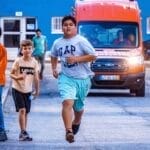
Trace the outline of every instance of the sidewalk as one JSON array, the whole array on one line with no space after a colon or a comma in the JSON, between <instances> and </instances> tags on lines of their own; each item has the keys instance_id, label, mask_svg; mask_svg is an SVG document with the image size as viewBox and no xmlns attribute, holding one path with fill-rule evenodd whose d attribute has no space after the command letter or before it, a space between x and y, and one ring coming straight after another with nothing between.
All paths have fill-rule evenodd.
<instances>
[{"instance_id":1,"label":"sidewalk","mask_svg":"<svg viewBox=\"0 0 150 150\"><path fill-rule=\"evenodd\" d=\"M150 124L149 111L150 105L148 87L147 89L146 98L129 97L125 95L119 96L114 96L104 95L91 97L87 97L85 112L82 121L79 133L75 137L75 142L70 144L65 139L65 132L63 122L61 115L61 99L57 87L57 80L52 77L50 66L50 63L46 63L44 78L41 83L40 94L35 100L32 100L32 104L31 113L29 114L28 125L27 130L33 139L33 142L19 142L18 138L20 130L18 124L18 113L15 112L14 102L10 93L8 95L7 99L5 103L4 112L5 124L8 137L8 141L0 143L0 149L3 150L70 150L142 150L150 150L150 126L147 126Z\"/></svg>"}]
</instances>

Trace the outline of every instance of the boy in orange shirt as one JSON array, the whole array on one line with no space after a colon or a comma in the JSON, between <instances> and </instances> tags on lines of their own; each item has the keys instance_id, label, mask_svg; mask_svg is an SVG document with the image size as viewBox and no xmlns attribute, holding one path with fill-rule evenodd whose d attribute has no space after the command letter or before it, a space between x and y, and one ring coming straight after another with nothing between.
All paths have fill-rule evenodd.
<instances>
[{"instance_id":1,"label":"boy in orange shirt","mask_svg":"<svg viewBox=\"0 0 150 150\"><path fill-rule=\"evenodd\" d=\"M2 93L3 87L5 84L5 74L7 63L7 53L6 48L2 45L0 43L0 141L5 141L7 140L7 136L5 131L4 122L2 107ZM0 29L0 37L1 35L1 27Z\"/></svg>"}]
</instances>

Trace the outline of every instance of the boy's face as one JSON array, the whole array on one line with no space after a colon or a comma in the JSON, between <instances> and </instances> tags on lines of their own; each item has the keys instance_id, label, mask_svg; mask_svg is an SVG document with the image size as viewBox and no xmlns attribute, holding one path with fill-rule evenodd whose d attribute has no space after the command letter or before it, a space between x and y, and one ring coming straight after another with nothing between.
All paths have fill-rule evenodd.
<instances>
[{"instance_id":1,"label":"boy's face","mask_svg":"<svg viewBox=\"0 0 150 150\"><path fill-rule=\"evenodd\" d=\"M35 33L37 34L36 35L39 37L41 36L41 32L39 31Z\"/></svg>"},{"instance_id":2,"label":"boy's face","mask_svg":"<svg viewBox=\"0 0 150 150\"><path fill-rule=\"evenodd\" d=\"M77 30L75 24L71 21L73 20L66 20L63 24L62 29L64 33L64 36L68 38L75 36L77 32Z\"/></svg>"},{"instance_id":3,"label":"boy's face","mask_svg":"<svg viewBox=\"0 0 150 150\"><path fill-rule=\"evenodd\" d=\"M24 57L25 56L29 56L27 57L31 56L33 50L32 46L23 46L22 49L22 51L21 51Z\"/></svg>"}]
</instances>

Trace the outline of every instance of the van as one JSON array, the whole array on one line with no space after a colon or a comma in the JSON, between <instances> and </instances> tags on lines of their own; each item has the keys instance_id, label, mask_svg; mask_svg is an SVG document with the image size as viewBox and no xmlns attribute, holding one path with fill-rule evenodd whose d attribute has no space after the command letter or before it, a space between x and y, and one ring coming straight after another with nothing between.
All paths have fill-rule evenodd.
<instances>
[{"instance_id":1,"label":"van","mask_svg":"<svg viewBox=\"0 0 150 150\"><path fill-rule=\"evenodd\" d=\"M92 89L129 89L130 92L142 97L145 96L145 72L143 51L142 44L142 36L141 23L140 10L137 1L131 0L76 0L75 7L75 16L77 20L78 26L78 32L89 40L94 47L96 51L97 55L97 59L91 63L91 68L94 73L94 77L92 79Z\"/></svg>"}]
</instances>

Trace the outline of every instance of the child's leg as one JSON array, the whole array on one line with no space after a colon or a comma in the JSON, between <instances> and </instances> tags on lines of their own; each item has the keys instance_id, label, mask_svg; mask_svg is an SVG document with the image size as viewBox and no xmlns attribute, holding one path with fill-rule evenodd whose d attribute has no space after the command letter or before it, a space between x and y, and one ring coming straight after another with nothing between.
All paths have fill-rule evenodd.
<instances>
[{"instance_id":1,"label":"child's leg","mask_svg":"<svg viewBox=\"0 0 150 150\"><path fill-rule=\"evenodd\" d=\"M85 99L87 95L90 88L91 84L90 78L88 78L84 80L76 80L76 82L78 86L77 86L78 88L76 89L77 93L77 98L74 103L73 107L74 111L74 119L72 123L72 129L74 134L76 134L78 132L80 125L83 113L84 113L84 107Z\"/></svg>"},{"instance_id":2,"label":"child's leg","mask_svg":"<svg viewBox=\"0 0 150 150\"><path fill-rule=\"evenodd\" d=\"M25 128L27 128L27 120L28 114L26 112L25 117Z\"/></svg>"},{"instance_id":3,"label":"child's leg","mask_svg":"<svg viewBox=\"0 0 150 150\"><path fill-rule=\"evenodd\" d=\"M74 119L72 123L73 124L80 124L82 116L84 112L84 110L80 110L82 111L74 111Z\"/></svg>"},{"instance_id":4,"label":"child's leg","mask_svg":"<svg viewBox=\"0 0 150 150\"><path fill-rule=\"evenodd\" d=\"M82 117L84 110L79 111L75 111L74 109L74 119L72 123L72 130L74 134L77 134L78 131L80 126Z\"/></svg>"},{"instance_id":5,"label":"child's leg","mask_svg":"<svg viewBox=\"0 0 150 150\"><path fill-rule=\"evenodd\" d=\"M23 130L26 131L26 109L25 108L21 108L20 110L19 108L19 125L22 132Z\"/></svg>"},{"instance_id":6,"label":"child's leg","mask_svg":"<svg viewBox=\"0 0 150 150\"><path fill-rule=\"evenodd\" d=\"M73 114L72 109L74 101L72 100L66 100L62 103L63 105L62 112L62 116L66 130L68 130L72 131L72 119L73 115L72 112Z\"/></svg>"},{"instance_id":7,"label":"child's leg","mask_svg":"<svg viewBox=\"0 0 150 150\"><path fill-rule=\"evenodd\" d=\"M71 143L74 142L74 136L72 130L72 126L73 112L73 108L74 100L76 97L76 91L74 83L71 78L69 78L66 76L62 74L59 77L59 85L58 83L60 93L62 100L62 116L64 124L66 131L66 140Z\"/></svg>"},{"instance_id":8,"label":"child's leg","mask_svg":"<svg viewBox=\"0 0 150 150\"><path fill-rule=\"evenodd\" d=\"M27 126L27 116L26 109L22 108L24 109L19 110L19 123L21 131L19 135L19 141L32 141L33 140L32 137L31 138L26 130Z\"/></svg>"},{"instance_id":9,"label":"child's leg","mask_svg":"<svg viewBox=\"0 0 150 150\"><path fill-rule=\"evenodd\" d=\"M68 100L70 99L66 100L62 103L63 105L62 112L62 116L66 130L66 140L70 143L74 142L74 136L72 130L72 120L73 114L72 110L73 104L74 101L72 100Z\"/></svg>"}]
</instances>

